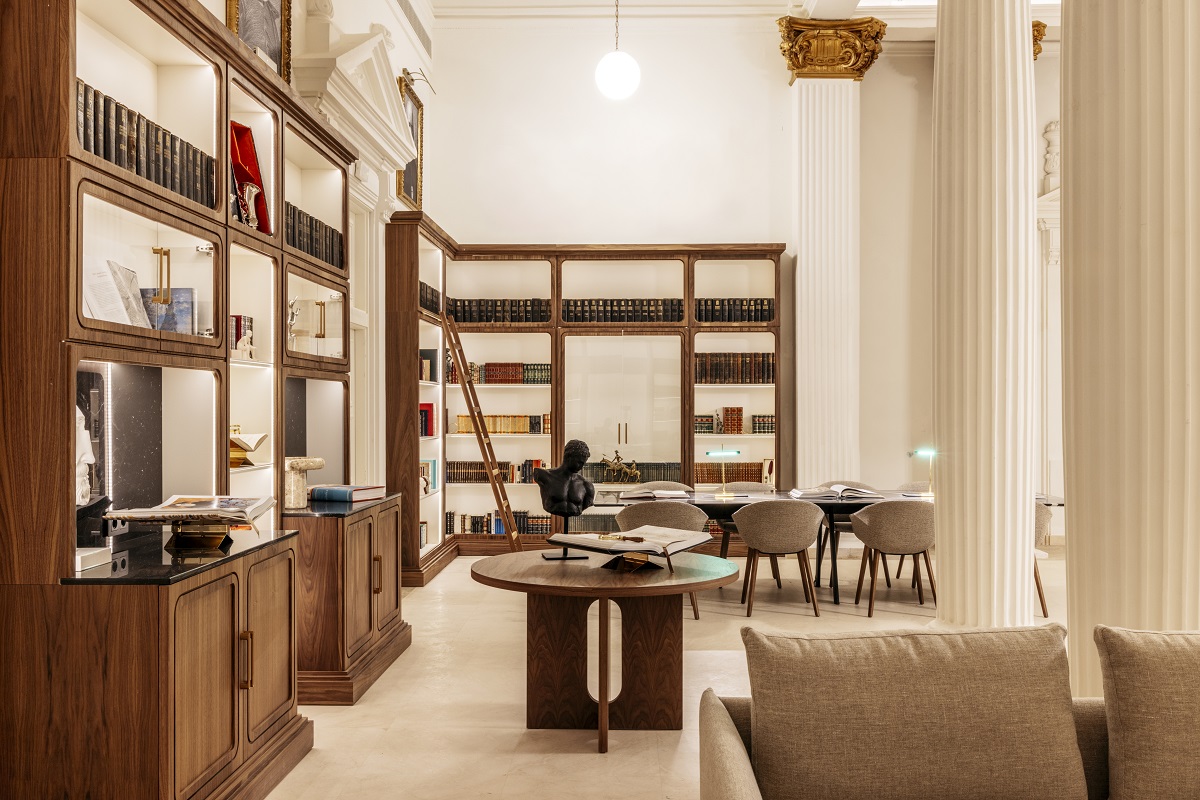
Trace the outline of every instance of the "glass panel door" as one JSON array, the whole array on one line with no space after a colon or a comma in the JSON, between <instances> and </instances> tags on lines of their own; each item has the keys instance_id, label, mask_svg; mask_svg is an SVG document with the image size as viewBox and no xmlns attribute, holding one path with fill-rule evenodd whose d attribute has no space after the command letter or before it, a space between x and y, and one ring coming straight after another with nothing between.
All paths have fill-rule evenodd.
<instances>
[{"instance_id":1,"label":"glass panel door","mask_svg":"<svg viewBox=\"0 0 1200 800\"><path fill-rule=\"evenodd\" d=\"M681 439L681 364L682 340L678 335L580 336L565 336L565 438L585 440L592 452L587 476L598 483L629 483L659 480L680 481Z\"/></svg>"}]
</instances>

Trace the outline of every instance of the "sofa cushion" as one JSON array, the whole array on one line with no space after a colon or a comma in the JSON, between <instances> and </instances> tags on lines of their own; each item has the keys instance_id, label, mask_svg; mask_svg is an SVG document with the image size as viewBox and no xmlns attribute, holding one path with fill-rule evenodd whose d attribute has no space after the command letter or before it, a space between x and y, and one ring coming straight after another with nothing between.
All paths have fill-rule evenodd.
<instances>
[{"instance_id":1,"label":"sofa cushion","mask_svg":"<svg viewBox=\"0 0 1200 800\"><path fill-rule=\"evenodd\" d=\"M1098 626L1093 631L1102 668L1108 731L1110 794L1112 800L1137 800L1141 798L1200 798L1200 738L1195 727L1200 717L1200 633L1145 632Z\"/></svg>"},{"instance_id":2,"label":"sofa cushion","mask_svg":"<svg viewBox=\"0 0 1200 800\"><path fill-rule=\"evenodd\" d=\"M753 765L765 800L797 800L802 797L968 800L1049 797L1059 800L1087 800L1087 788L1076 736L1063 627L1054 625L1045 627L945 632L922 630L863 633L776 635L743 628L753 702L752 721Z\"/></svg>"}]
</instances>

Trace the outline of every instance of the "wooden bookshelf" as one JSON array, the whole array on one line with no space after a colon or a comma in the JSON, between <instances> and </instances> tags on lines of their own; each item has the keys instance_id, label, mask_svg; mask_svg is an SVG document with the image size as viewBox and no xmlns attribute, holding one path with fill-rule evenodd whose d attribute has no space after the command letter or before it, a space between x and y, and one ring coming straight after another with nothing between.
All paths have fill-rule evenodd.
<instances>
[{"instance_id":1,"label":"wooden bookshelf","mask_svg":"<svg viewBox=\"0 0 1200 800\"><path fill-rule=\"evenodd\" d=\"M521 353L522 337L542 337L549 343L550 384L478 384L484 414L551 413L550 437L493 435L499 460L547 459L554 464L578 423L568 403L586 402L587 397L567 397L567 382L580 357L573 362L566 350L589 338L645 336L670 339L670 363L678 363L678 389L672 412L678 419L670 428L669 458L646 459L678 462L683 481L690 484L695 465L722 437L693 433L693 415L700 409L743 405L746 433L730 436L730 446L753 448L754 458L775 458L778 485L791 481L793 433L782 413L790 377L790 345L781 338L780 317L788 313L781 288L781 244L705 244L617 245L459 244L424 212L396 212L387 229L388 362L401 367L388 373L388 491L411 491L418 483L418 448L438 447L443 467L446 460L480 460L473 441L441 426L435 446L417 436L418 395L428 397L434 391L417 380L415 353L441 325L440 317L418 306L419 282L437 286L444 305L455 299L543 298L549 301L550 319L544 322L483 321L458 323L468 361L522 361L521 356L497 357L504 349ZM508 550L504 537L459 533L419 547L419 509L409 508L403 519L405 585L424 585L456 555L489 554ZM776 380L769 384L695 384L694 354L716 350L738 340L776 355ZM678 301L682 319L613 322L564 320L564 299L623 298L628 301L671 298ZM774 308L773 318L754 321L700 321L695 313L697 298L715 297L770 298ZM467 499L451 484L435 502L441 525L446 510L479 515L495 510L485 483ZM510 486L514 509L541 513L536 489ZM456 387L440 376L441 421L454 420ZM623 445L596 430L588 440L594 462ZM748 435L752 415L775 414L776 434ZM525 547L542 545L544 536L521 535ZM477 345L473 355L472 339L496 338L497 345Z\"/></svg>"},{"instance_id":2,"label":"wooden bookshelf","mask_svg":"<svg viewBox=\"0 0 1200 800\"><path fill-rule=\"evenodd\" d=\"M111 576L74 585L75 513L76 408L83 404L96 458L91 485L122 507L156 504L172 494L282 495L289 379L332 383L329 406L319 410L334 456L327 482L347 480L345 323L326 327L344 343L339 352L305 349L289 338L288 303L293 275L348 298L346 247L322 260L285 246L284 200L314 204L324 224L347 231L346 173L357 154L344 138L205 7L191 0L49 0L6 3L2 61L11 100L0 123L0 364L6 376L0 394L0 634L6 642L0 670L23 679L5 682L0 706L14 710L36 694L46 713L6 716L5 760L19 766L0 777L0 796L264 796L312 745L312 724L297 709L294 586L302 578L292 536L251 557L234 554L187 581L170 585ZM239 221L230 198L230 122L246 125L254 134L267 223L260 229ZM85 98L98 96L144 116L127 125L123 160L97 150ZM148 325L137 319L138 302L97 307L97 284L105 269L137 281L136 290L167 298ZM177 137L179 186L165 184L149 146L155 128ZM268 435L247 466L229 467L229 424ZM231 314L253 319L253 353L236 350L229 324ZM246 681L252 627L270 680ZM279 504L259 525L279 528ZM130 279L125 295L141 300Z\"/></svg>"}]
</instances>

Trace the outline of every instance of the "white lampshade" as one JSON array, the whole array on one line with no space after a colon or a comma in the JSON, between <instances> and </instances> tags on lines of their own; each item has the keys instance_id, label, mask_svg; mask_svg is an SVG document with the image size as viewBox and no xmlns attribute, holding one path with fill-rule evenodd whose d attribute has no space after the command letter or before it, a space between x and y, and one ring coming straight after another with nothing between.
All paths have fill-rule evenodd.
<instances>
[{"instance_id":1,"label":"white lampshade","mask_svg":"<svg viewBox=\"0 0 1200 800\"><path fill-rule=\"evenodd\" d=\"M636 91L640 82L640 69L635 59L624 51L614 50L603 57L596 67L595 78L598 88L608 99L619 100L626 99Z\"/></svg>"}]
</instances>

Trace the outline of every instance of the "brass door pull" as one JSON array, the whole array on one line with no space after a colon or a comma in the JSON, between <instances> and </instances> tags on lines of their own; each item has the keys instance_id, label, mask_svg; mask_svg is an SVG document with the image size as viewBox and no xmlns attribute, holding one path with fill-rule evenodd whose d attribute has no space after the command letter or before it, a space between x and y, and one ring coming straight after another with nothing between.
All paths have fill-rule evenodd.
<instances>
[{"instance_id":1,"label":"brass door pull","mask_svg":"<svg viewBox=\"0 0 1200 800\"><path fill-rule=\"evenodd\" d=\"M247 643L246 670L247 677L242 680L240 684L240 689L249 689L253 688L254 682L254 664L253 631L244 631L239 635L239 639Z\"/></svg>"},{"instance_id":2,"label":"brass door pull","mask_svg":"<svg viewBox=\"0 0 1200 800\"><path fill-rule=\"evenodd\" d=\"M158 258L158 292L151 298L151 302L164 305L168 305L172 303L171 282L171 252L170 248L153 247L152 251ZM165 260L165 285L164 282L164 258Z\"/></svg>"},{"instance_id":3,"label":"brass door pull","mask_svg":"<svg viewBox=\"0 0 1200 800\"><path fill-rule=\"evenodd\" d=\"M378 569L377 572L378 582L373 591L374 594L381 594L383 587L383 557L380 555L374 555L373 560Z\"/></svg>"}]
</instances>

